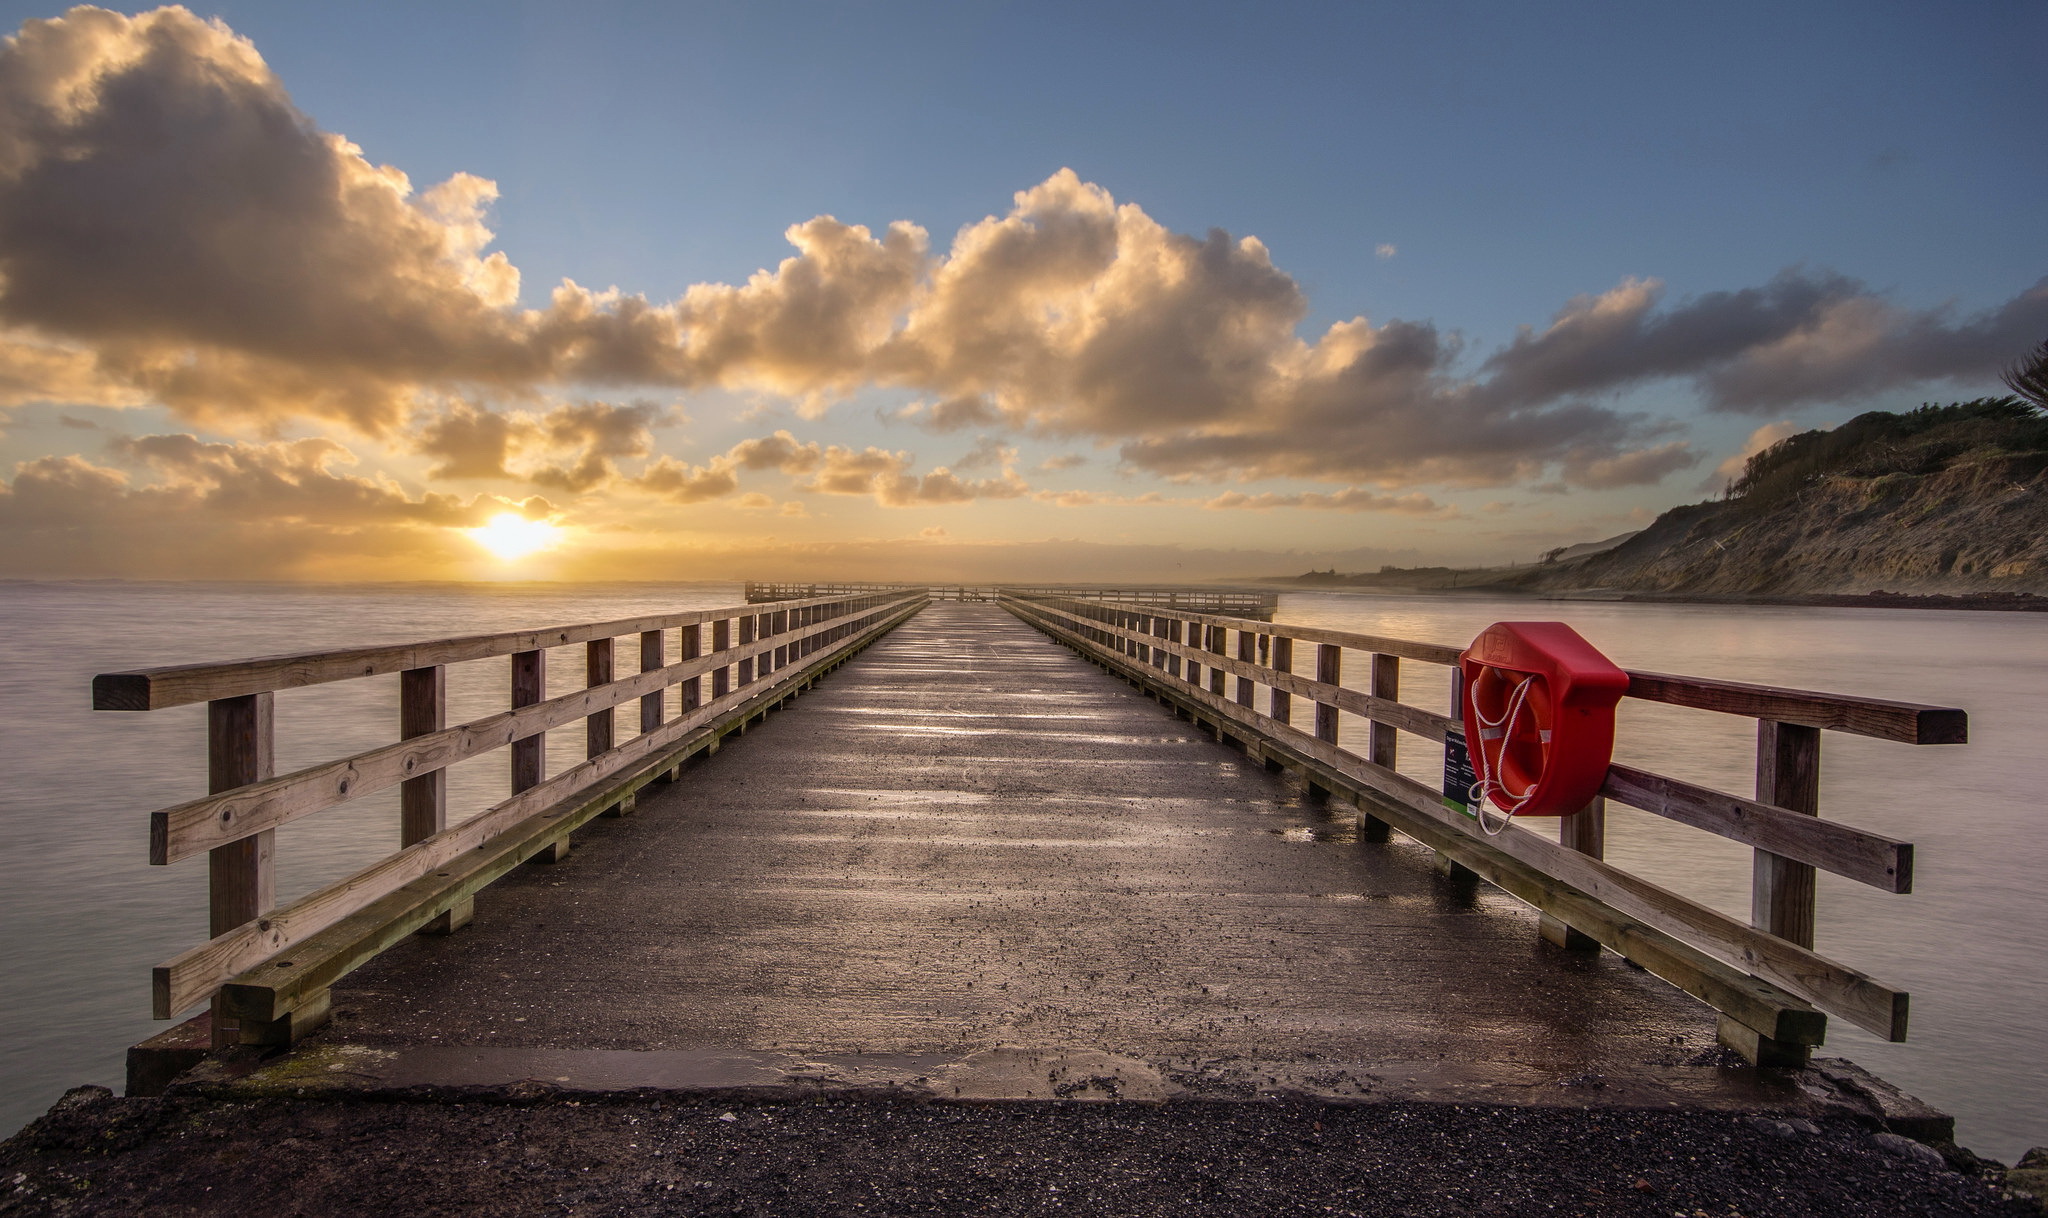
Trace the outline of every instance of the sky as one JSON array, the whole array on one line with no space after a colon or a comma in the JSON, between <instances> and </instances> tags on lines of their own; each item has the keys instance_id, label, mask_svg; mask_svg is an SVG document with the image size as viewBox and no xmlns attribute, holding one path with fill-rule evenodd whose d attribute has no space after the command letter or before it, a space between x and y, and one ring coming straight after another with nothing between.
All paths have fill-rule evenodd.
<instances>
[{"instance_id":1,"label":"sky","mask_svg":"<svg viewBox=\"0 0 2048 1218\"><path fill-rule=\"evenodd\" d=\"M2048 103L2037 82L2048 11L2041 3L1577 4L283 4L137 11L0 6L0 341L0 578L1168 580L1535 560L1544 550L1637 529L1667 508L1719 493L1750 451L1862 412L1999 393L1998 372L2048 337Z\"/></svg>"}]
</instances>

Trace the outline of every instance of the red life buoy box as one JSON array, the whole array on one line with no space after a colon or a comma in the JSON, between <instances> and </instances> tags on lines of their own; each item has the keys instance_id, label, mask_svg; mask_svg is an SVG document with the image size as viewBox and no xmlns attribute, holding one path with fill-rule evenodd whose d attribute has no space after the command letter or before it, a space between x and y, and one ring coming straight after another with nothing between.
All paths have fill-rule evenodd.
<instances>
[{"instance_id":1,"label":"red life buoy box","mask_svg":"<svg viewBox=\"0 0 2048 1218\"><path fill-rule=\"evenodd\" d=\"M1499 622L1485 629L1460 657L1462 719L1481 794L1512 816L1568 816L1584 808L1599 791L1612 758L1616 705L1628 688L1628 676L1570 627L1561 622Z\"/></svg>"}]
</instances>

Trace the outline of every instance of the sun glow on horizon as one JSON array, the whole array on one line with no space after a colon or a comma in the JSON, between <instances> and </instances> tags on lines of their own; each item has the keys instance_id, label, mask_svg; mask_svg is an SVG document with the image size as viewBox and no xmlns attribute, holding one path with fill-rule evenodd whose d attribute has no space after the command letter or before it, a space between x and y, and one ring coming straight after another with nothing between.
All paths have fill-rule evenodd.
<instances>
[{"instance_id":1,"label":"sun glow on horizon","mask_svg":"<svg viewBox=\"0 0 2048 1218\"><path fill-rule=\"evenodd\" d=\"M495 516L483 526L462 530L499 559L511 561L554 546L559 543L561 530L548 521L530 519L511 512L504 512Z\"/></svg>"}]
</instances>

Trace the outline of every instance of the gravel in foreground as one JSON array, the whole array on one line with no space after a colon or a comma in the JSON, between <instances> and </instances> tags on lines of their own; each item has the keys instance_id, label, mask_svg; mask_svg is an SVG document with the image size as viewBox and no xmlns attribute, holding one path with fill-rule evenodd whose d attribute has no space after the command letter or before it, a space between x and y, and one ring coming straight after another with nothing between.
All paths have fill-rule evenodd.
<instances>
[{"instance_id":1,"label":"gravel in foreground","mask_svg":"<svg viewBox=\"0 0 2048 1218\"><path fill-rule=\"evenodd\" d=\"M536 1102L212 1101L195 1098L119 1099L99 1088L79 1088L0 1149L0 1214L815 1215L1641 1215L1665 1218L1760 1218L1781 1215L2039 1215L2032 1203L2002 1198L1990 1168L1845 1121L1808 1122L1719 1113L1396 1104L1341 1106L1312 1102L964 1106L876 1101L741 1103L700 1099Z\"/></svg>"}]
</instances>

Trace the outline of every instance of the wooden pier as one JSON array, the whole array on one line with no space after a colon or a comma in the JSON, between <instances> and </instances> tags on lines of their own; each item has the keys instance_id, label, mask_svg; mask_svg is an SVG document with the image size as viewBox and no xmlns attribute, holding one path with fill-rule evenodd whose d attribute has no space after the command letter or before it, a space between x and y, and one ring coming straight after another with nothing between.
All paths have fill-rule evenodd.
<instances>
[{"instance_id":1,"label":"wooden pier","mask_svg":"<svg viewBox=\"0 0 2048 1218\"><path fill-rule=\"evenodd\" d=\"M1224 616L1271 621L1280 594L1272 590L1220 587L986 584L982 585L934 585L923 589L932 600L993 604L1007 597L1027 599L1080 599L1104 603L1164 609L1181 609ZM832 596L848 596L905 589L908 585L840 583L747 582L744 595L749 604Z\"/></svg>"},{"instance_id":2,"label":"wooden pier","mask_svg":"<svg viewBox=\"0 0 2048 1218\"><path fill-rule=\"evenodd\" d=\"M1580 1102L1572 1079L1601 1077L1609 1102L1756 1104L1779 1082L1734 1082L1707 1052L1717 1041L1764 1065L1803 1066L1832 1015L1894 1040L1906 1036L1907 995L1811 950L1816 868L1894 892L1911 891L1912 847L1820 817L1817 754L1823 730L1931 746L1965 739L1960 710L1649 673L1630 673L1630 696L1756 720L1759 782L1752 798L1615 764L1602 794L1755 848L1755 916L1745 924L1604 861L1602 802L1564 821L1561 842L1519 826L1489 838L1437 791L1394 770L1402 736L1439 750L1454 722L1400 700L1403 687L1444 680L1457 648L1208 613L1169 602L1034 593L936 604L926 588L887 587L542 630L105 675L95 680L96 706L135 711L207 701L212 794L151 814L149 848L157 864L210 857L212 936L155 970L157 1017L203 1013L136 1056L138 1091L212 1050L293 1048L247 1085L454 1086L545 1076L595 1086L844 1086L958 1098L1152 1097L1285 1086L1327 1093ZM393 744L279 777L270 762L275 690L380 675L397 678L402 709ZM271 897L272 835L279 825L397 786L404 825L390 857L279 909ZM509 709L462 725L445 723L447 665L507 664ZM499 749L508 760L511 795L486 809L449 809L444 768ZM543 772L543 732L580 728L587 760L555 776ZM583 653L576 688L549 696L546 653L567 646ZM638 644L636 673L616 664L618 639Z\"/></svg>"}]
</instances>

